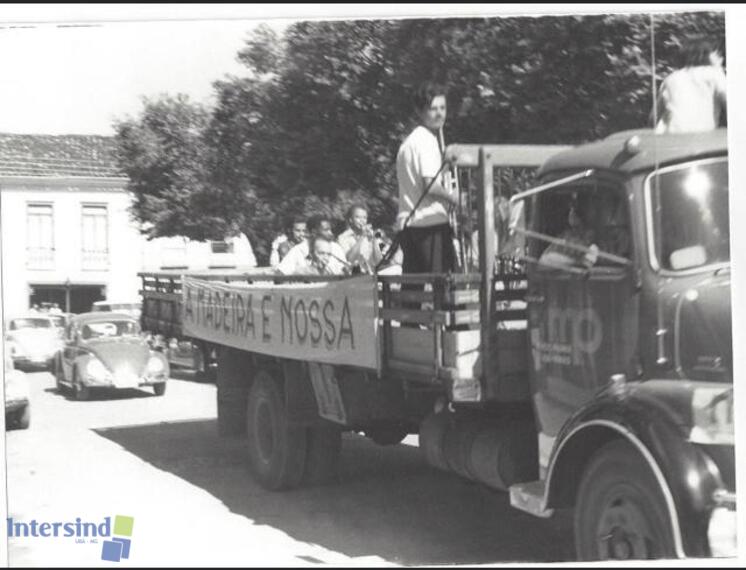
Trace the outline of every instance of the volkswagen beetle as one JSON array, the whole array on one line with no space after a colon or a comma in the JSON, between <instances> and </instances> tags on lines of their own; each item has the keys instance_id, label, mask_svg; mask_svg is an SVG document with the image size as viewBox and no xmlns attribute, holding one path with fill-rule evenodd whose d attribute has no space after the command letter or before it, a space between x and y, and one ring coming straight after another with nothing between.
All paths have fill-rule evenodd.
<instances>
[{"instance_id":1,"label":"volkswagen beetle","mask_svg":"<svg viewBox=\"0 0 746 570\"><path fill-rule=\"evenodd\" d=\"M65 347L56 355L54 370L58 390L71 389L76 399L84 400L89 398L93 390L106 389L127 389L151 386L158 397L164 394L169 373L169 363L162 353L152 350L141 333L139 322L128 314L112 312L92 312L73 316L65 331Z\"/></svg>"}]
</instances>

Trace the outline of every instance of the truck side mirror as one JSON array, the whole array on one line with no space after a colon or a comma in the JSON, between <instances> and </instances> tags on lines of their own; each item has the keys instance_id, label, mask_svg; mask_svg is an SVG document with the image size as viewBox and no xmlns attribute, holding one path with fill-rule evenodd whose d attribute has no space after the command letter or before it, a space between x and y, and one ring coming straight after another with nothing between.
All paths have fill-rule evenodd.
<instances>
[{"instance_id":1,"label":"truck side mirror","mask_svg":"<svg viewBox=\"0 0 746 570\"><path fill-rule=\"evenodd\" d=\"M679 249L671 253L669 260L670 267L675 270L681 270L700 266L705 264L707 260L706 252L704 247L700 245L697 245Z\"/></svg>"}]
</instances>

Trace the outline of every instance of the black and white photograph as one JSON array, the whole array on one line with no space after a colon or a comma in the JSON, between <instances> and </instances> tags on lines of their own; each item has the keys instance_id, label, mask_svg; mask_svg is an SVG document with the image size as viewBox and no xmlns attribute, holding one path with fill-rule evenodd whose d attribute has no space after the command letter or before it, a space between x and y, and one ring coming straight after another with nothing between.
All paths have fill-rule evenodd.
<instances>
[{"instance_id":1,"label":"black and white photograph","mask_svg":"<svg viewBox=\"0 0 746 570\"><path fill-rule=\"evenodd\" d=\"M739 224L746 206L737 189L746 183L743 122L738 107L746 94L741 39L746 10L715 5L353 5L217 5L146 5L0 8L0 283L5 414L1 459L0 564L10 567L247 567L537 565L590 562L597 566L645 561L736 567L746 560L743 519L737 510L737 459L744 437L733 376L742 374L744 262L730 262L746 242Z\"/></svg>"}]
</instances>

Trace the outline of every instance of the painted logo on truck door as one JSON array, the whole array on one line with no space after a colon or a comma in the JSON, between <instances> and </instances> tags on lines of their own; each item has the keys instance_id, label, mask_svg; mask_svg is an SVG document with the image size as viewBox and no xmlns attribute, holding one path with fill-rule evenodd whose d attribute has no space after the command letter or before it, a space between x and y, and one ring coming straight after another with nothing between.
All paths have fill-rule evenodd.
<instances>
[{"instance_id":1,"label":"painted logo on truck door","mask_svg":"<svg viewBox=\"0 0 746 570\"><path fill-rule=\"evenodd\" d=\"M544 364L551 364L567 366L583 366L587 364L587 360L595 354L601 346L604 334L602 321L598 313L593 307L577 308L564 308L556 305L552 305L546 308L540 327L531 328L531 340L534 369L540 371Z\"/></svg>"}]
</instances>

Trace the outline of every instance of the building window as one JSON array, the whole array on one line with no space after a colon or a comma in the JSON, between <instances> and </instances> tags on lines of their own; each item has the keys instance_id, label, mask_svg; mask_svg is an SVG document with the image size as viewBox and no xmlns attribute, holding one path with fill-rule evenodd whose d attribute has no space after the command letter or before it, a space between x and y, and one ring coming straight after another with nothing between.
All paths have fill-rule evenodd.
<instances>
[{"instance_id":1,"label":"building window","mask_svg":"<svg viewBox=\"0 0 746 570\"><path fill-rule=\"evenodd\" d=\"M171 238L161 238L160 243L161 269L180 269L189 267L189 262L187 252L187 243L186 239L179 237L173 237Z\"/></svg>"},{"instance_id":2,"label":"building window","mask_svg":"<svg viewBox=\"0 0 746 570\"><path fill-rule=\"evenodd\" d=\"M108 213L106 205L91 204L82 206L82 269L87 270L102 270L108 268Z\"/></svg>"},{"instance_id":3,"label":"building window","mask_svg":"<svg viewBox=\"0 0 746 570\"><path fill-rule=\"evenodd\" d=\"M55 254L54 241L53 208L52 204L36 204L27 204L27 265L29 269L46 270L54 269Z\"/></svg>"},{"instance_id":4,"label":"building window","mask_svg":"<svg viewBox=\"0 0 746 570\"><path fill-rule=\"evenodd\" d=\"M234 253L234 246L233 241L219 240L215 241L211 241L211 252L214 254L230 254Z\"/></svg>"}]
</instances>

